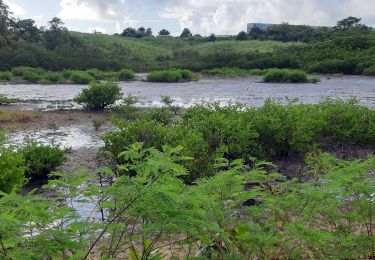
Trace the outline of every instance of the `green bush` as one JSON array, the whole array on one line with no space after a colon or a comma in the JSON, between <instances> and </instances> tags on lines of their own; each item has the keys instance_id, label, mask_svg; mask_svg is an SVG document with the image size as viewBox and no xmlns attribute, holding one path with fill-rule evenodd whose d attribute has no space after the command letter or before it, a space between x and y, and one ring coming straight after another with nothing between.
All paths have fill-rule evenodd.
<instances>
[{"instance_id":1,"label":"green bush","mask_svg":"<svg viewBox=\"0 0 375 260\"><path fill-rule=\"evenodd\" d=\"M70 80L77 84L89 84L91 82L95 81L95 78L91 76L88 72L80 71L72 71L70 76Z\"/></svg>"},{"instance_id":2,"label":"green bush","mask_svg":"<svg viewBox=\"0 0 375 260\"><path fill-rule=\"evenodd\" d=\"M310 72L326 74L334 74L338 73L349 74L353 74L354 71L356 66L353 62L344 60L334 59L332 60L326 60L317 62L313 64L308 68Z\"/></svg>"},{"instance_id":3,"label":"green bush","mask_svg":"<svg viewBox=\"0 0 375 260\"><path fill-rule=\"evenodd\" d=\"M62 73L56 72L46 72L43 76L39 81L39 83L44 84L59 83L63 81L63 78Z\"/></svg>"},{"instance_id":4,"label":"green bush","mask_svg":"<svg viewBox=\"0 0 375 260\"><path fill-rule=\"evenodd\" d=\"M181 145L185 148L183 154L194 159L183 164L189 169L189 175L185 179L188 183L202 176L202 172L209 177L214 171L214 158L223 157L229 159L240 158L249 163L251 157L269 160L276 158L287 158L292 154L308 152L313 145L371 145L375 143L375 111L359 105L353 101L327 100L315 105L296 104L292 102L288 105L284 105L268 100L262 108L245 109L236 106L221 108L215 105L198 106L187 109L178 122L172 122L167 112L162 110L156 110L143 114L139 121L120 123L121 130L107 135L105 139L105 149L113 155L113 159L118 160L117 156L133 142L143 142L145 147L155 147L160 149L165 144L173 146Z\"/></svg>"},{"instance_id":5,"label":"green bush","mask_svg":"<svg viewBox=\"0 0 375 260\"><path fill-rule=\"evenodd\" d=\"M25 80L32 83L36 83L42 79L42 76L41 75L36 73L32 71L25 71L22 76L23 80Z\"/></svg>"},{"instance_id":6,"label":"green bush","mask_svg":"<svg viewBox=\"0 0 375 260\"><path fill-rule=\"evenodd\" d=\"M90 82L89 88L85 89L76 97L75 97L74 101L88 109L103 109L110 105L113 105L118 100L122 98L121 88L115 82L107 81L109 82L102 83Z\"/></svg>"},{"instance_id":7,"label":"green bush","mask_svg":"<svg viewBox=\"0 0 375 260\"><path fill-rule=\"evenodd\" d=\"M202 73L207 75L216 76L221 76L233 78L236 77L256 76L261 76L265 74L266 72L265 70L257 69L248 70L244 69L224 67L225 68L216 68L208 70L203 70Z\"/></svg>"},{"instance_id":8,"label":"green bush","mask_svg":"<svg viewBox=\"0 0 375 260\"><path fill-rule=\"evenodd\" d=\"M91 76L97 80L101 80L106 79L106 72L103 71L96 68L92 69L89 69L85 71Z\"/></svg>"},{"instance_id":9,"label":"green bush","mask_svg":"<svg viewBox=\"0 0 375 260\"><path fill-rule=\"evenodd\" d=\"M304 83L309 81L305 72L299 70L279 69L270 69L263 77L264 82L268 82L287 83L287 82L294 83Z\"/></svg>"},{"instance_id":10,"label":"green bush","mask_svg":"<svg viewBox=\"0 0 375 260\"><path fill-rule=\"evenodd\" d=\"M23 67L17 67L12 69L12 72L14 76L19 76L23 77L25 73L31 73L35 74L40 75L44 74L46 72L41 68L27 67Z\"/></svg>"},{"instance_id":11,"label":"green bush","mask_svg":"<svg viewBox=\"0 0 375 260\"><path fill-rule=\"evenodd\" d=\"M12 73L8 71L3 71L5 72L0 72L0 80L7 81L11 81L13 77Z\"/></svg>"},{"instance_id":12,"label":"green bush","mask_svg":"<svg viewBox=\"0 0 375 260\"><path fill-rule=\"evenodd\" d=\"M197 78L191 71L187 70L173 69L168 69L170 70L156 71L150 72L146 79L151 82L177 82L183 80L189 81L194 80L198 79Z\"/></svg>"},{"instance_id":13,"label":"green bush","mask_svg":"<svg viewBox=\"0 0 375 260\"><path fill-rule=\"evenodd\" d=\"M118 79L121 81L126 81L133 80L135 76L135 74L133 70L129 69L123 69L118 72Z\"/></svg>"},{"instance_id":14,"label":"green bush","mask_svg":"<svg viewBox=\"0 0 375 260\"><path fill-rule=\"evenodd\" d=\"M375 65L372 66L368 68L363 71L363 74L367 76L375 76Z\"/></svg>"},{"instance_id":15,"label":"green bush","mask_svg":"<svg viewBox=\"0 0 375 260\"><path fill-rule=\"evenodd\" d=\"M10 104L14 102L15 101L5 96L0 94L0 105L6 105Z\"/></svg>"},{"instance_id":16,"label":"green bush","mask_svg":"<svg viewBox=\"0 0 375 260\"><path fill-rule=\"evenodd\" d=\"M27 183L27 179L25 177L25 172L26 168L24 165L24 160L23 156L16 152L13 146L8 148L3 147L4 135L0 133L0 188L0 192L9 193L13 191L19 191L22 186ZM0 193L0 199L2 196Z\"/></svg>"},{"instance_id":17,"label":"green bush","mask_svg":"<svg viewBox=\"0 0 375 260\"><path fill-rule=\"evenodd\" d=\"M19 151L22 156L23 156L26 167L26 176L32 179L47 179L49 174L54 171L60 166L65 163L67 159L66 155L66 151L62 150L56 145L42 145L37 143L36 141L30 140L26 146Z\"/></svg>"}]
</instances>

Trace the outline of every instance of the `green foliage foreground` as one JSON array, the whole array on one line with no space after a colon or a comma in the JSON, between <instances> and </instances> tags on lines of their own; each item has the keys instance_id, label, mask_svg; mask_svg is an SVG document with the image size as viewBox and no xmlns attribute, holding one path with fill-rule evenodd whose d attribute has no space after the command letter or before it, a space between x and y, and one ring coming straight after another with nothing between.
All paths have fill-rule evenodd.
<instances>
[{"instance_id":1,"label":"green foliage foreground","mask_svg":"<svg viewBox=\"0 0 375 260\"><path fill-rule=\"evenodd\" d=\"M0 256L5 259L36 259L59 258L86 259L100 255L105 258L140 259L162 259L168 255L178 258L221 259L304 259L308 258L325 259L368 259L374 256L374 225L375 157L364 161L343 162L324 154L310 155L310 169L316 176L310 182L302 183L291 180L287 181L280 174L268 174L262 167L268 164L254 160L254 167L250 169L244 166L241 160L230 162L224 159L216 161L215 173L212 177L199 179L191 186L186 186L179 177L188 173L180 163L190 159L180 155L182 147L172 148L165 145L161 151L151 148L146 150L139 144L134 144L119 155L129 162L118 167L125 171L135 172L134 178L126 175L117 176L108 168L99 168L97 176L81 170L73 173L55 173L56 179L51 181L47 187L55 192L57 198L48 198L31 194L23 196L12 193L3 195L0 199ZM91 214L87 217L80 216L74 207L74 201L96 201L97 212L105 212L103 221L93 219ZM104 181L112 185L101 185ZM252 206L244 206L253 201Z\"/></svg>"}]
</instances>

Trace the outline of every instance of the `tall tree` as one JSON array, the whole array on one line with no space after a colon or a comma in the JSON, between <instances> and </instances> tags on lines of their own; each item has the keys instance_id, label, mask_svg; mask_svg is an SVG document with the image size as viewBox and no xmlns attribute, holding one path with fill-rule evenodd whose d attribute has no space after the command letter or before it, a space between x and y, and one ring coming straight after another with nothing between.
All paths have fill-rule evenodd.
<instances>
[{"instance_id":1,"label":"tall tree","mask_svg":"<svg viewBox=\"0 0 375 260\"><path fill-rule=\"evenodd\" d=\"M121 35L125 37L137 37L138 33L137 35L137 30L131 27L129 27L125 29L124 30Z\"/></svg>"},{"instance_id":2,"label":"tall tree","mask_svg":"<svg viewBox=\"0 0 375 260\"><path fill-rule=\"evenodd\" d=\"M58 46L68 43L69 39L68 31L61 19L57 17L55 17L50 21L48 22L49 26L48 30L46 30L45 35L45 44L48 49L53 50Z\"/></svg>"},{"instance_id":3,"label":"tall tree","mask_svg":"<svg viewBox=\"0 0 375 260\"><path fill-rule=\"evenodd\" d=\"M31 19L26 19L22 20L18 19L18 20L14 22L12 30L15 35L29 42L39 42L41 38L41 33L39 29L35 25L35 21Z\"/></svg>"},{"instance_id":4,"label":"tall tree","mask_svg":"<svg viewBox=\"0 0 375 260\"><path fill-rule=\"evenodd\" d=\"M191 37L192 35L191 31L187 28L184 28L184 29L181 34L180 37L183 38Z\"/></svg>"},{"instance_id":5,"label":"tall tree","mask_svg":"<svg viewBox=\"0 0 375 260\"><path fill-rule=\"evenodd\" d=\"M146 35L146 29L144 27L140 27L139 29L138 27L137 33L137 37L140 38L147 36Z\"/></svg>"},{"instance_id":6,"label":"tall tree","mask_svg":"<svg viewBox=\"0 0 375 260\"><path fill-rule=\"evenodd\" d=\"M363 19L359 18L350 16L346 18L337 22L337 26L335 27L336 29L345 30L361 25L360 22Z\"/></svg>"},{"instance_id":7,"label":"tall tree","mask_svg":"<svg viewBox=\"0 0 375 260\"><path fill-rule=\"evenodd\" d=\"M153 34L153 33L151 28L147 28L146 32L146 36L152 36Z\"/></svg>"},{"instance_id":8,"label":"tall tree","mask_svg":"<svg viewBox=\"0 0 375 260\"><path fill-rule=\"evenodd\" d=\"M247 35L246 32L242 31L236 36L236 40L246 40L247 39Z\"/></svg>"},{"instance_id":9,"label":"tall tree","mask_svg":"<svg viewBox=\"0 0 375 260\"><path fill-rule=\"evenodd\" d=\"M170 34L170 32L168 30L164 29L162 29L159 33L160 36L169 36Z\"/></svg>"},{"instance_id":10,"label":"tall tree","mask_svg":"<svg viewBox=\"0 0 375 260\"><path fill-rule=\"evenodd\" d=\"M0 47L6 45L9 32L9 27L12 20L11 14L13 14L9 11L9 7L1 0L0 1Z\"/></svg>"}]
</instances>

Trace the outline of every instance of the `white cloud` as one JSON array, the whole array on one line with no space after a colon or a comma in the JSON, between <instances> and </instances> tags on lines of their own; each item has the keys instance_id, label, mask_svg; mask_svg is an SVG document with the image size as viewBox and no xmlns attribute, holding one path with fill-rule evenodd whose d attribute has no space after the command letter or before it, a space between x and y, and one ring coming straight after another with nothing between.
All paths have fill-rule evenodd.
<instances>
[{"instance_id":1,"label":"white cloud","mask_svg":"<svg viewBox=\"0 0 375 260\"><path fill-rule=\"evenodd\" d=\"M8 6L11 12L13 12L14 15L18 17L24 16L26 13L25 9L21 6L14 3L9 0L4 0L3 2Z\"/></svg>"},{"instance_id":2,"label":"white cloud","mask_svg":"<svg viewBox=\"0 0 375 260\"><path fill-rule=\"evenodd\" d=\"M135 26L138 22L131 18L131 14L124 14L122 8L120 12L116 7L124 4L126 0L60 0L60 5L61 9L58 16L64 20L81 20L101 22L105 22L114 23L116 27L117 32L121 32L126 26Z\"/></svg>"},{"instance_id":3,"label":"white cloud","mask_svg":"<svg viewBox=\"0 0 375 260\"><path fill-rule=\"evenodd\" d=\"M375 1L373 0L351 0L351 1L344 3L342 7L342 12L348 16L350 16L349 15L363 18L373 20L375 20Z\"/></svg>"},{"instance_id":4,"label":"white cloud","mask_svg":"<svg viewBox=\"0 0 375 260\"><path fill-rule=\"evenodd\" d=\"M201 33L206 35L213 32L217 34L234 34L246 29L247 22L260 22L273 23L288 22L292 24L335 25L336 21L350 15L355 15L360 17L375 18L375 0L334 0L330 1L320 0L223 0L188 0L184 1L170 0L157 0L164 2L168 6L159 12L159 16L166 19L172 19L177 20L180 25L181 30L185 27L189 27L194 32Z\"/></svg>"}]
</instances>

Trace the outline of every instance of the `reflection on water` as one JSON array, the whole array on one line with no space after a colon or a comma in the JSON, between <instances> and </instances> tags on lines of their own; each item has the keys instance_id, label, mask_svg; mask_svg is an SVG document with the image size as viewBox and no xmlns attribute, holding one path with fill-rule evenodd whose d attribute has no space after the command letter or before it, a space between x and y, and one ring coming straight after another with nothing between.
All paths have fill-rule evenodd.
<instances>
[{"instance_id":1,"label":"reflection on water","mask_svg":"<svg viewBox=\"0 0 375 260\"><path fill-rule=\"evenodd\" d=\"M14 133L9 134L7 144L16 146L20 145L24 145L28 137L35 140L39 143L44 144L56 143L57 144L64 148L70 148L76 150L82 148L96 148L100 147L104 144L99 135L91 133L84 128L84 126L72 126L68 127L61 127L57 129L47 129L35 131L21 131Z\"/></svg>"},{"instance_id":2,"label":"reflection on water","mask_svg":"<svg viewBox=\"0 0 375 260\"><path fill-rule=\"evenodd\" d=\"M122 91L125 95L129 93L140 98L140 106L145 107L150 107L161 106L161 96L169 96L175 100L177 105L184 107L188 107L197 103L208 102L218 102L223 105L231 103L240 102L248 106L256 107L262 105L267 98L284 99L285 97L292 98L299 98L302 103L315 103L320 101L324 97L337 97L345 99L356 97L361 103L375 108L375 77L353 76L342 76L329 78L324 76L321 83L317 84L292 84L260 83L261 77L226 79L203 79L196 82L178 83L153 83L138 81L120 83ZM0 86L0 93L9 97L27 101L23 103L18 104L19 108L51 110L71 108L79 107L71 101L86 86L78 85L25 85L4 85Z\"/></svg>"}]
</instances>

